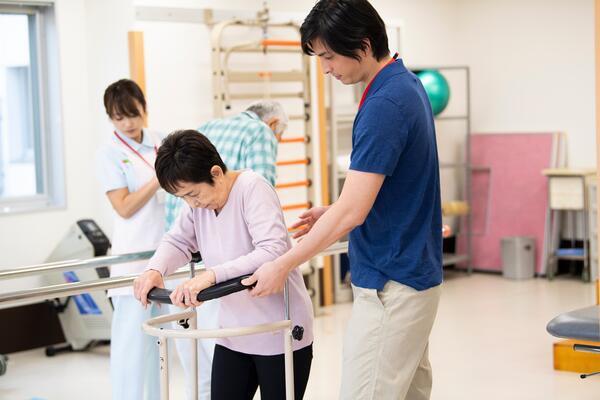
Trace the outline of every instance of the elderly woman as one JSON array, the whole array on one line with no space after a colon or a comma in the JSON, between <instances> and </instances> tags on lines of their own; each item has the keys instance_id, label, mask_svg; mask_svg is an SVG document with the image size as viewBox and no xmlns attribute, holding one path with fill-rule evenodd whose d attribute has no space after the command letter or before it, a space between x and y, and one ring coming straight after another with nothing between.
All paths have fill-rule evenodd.
<instances>
[{"instance_id":1,"label":"elderly woman","mask_svg":"<svg viewBox=\"0 0 600 400\"><path fill-rule=\"evenodd\" d=\"M187 205L171 230L166 234L144 273L134 283L135 297L144 305L148 304L147 293L154 287L163 287L163 277L190 261L191 253L200 251L207 269L176 288L170 297L173 303L182 307L200 305L195 298L200 291L222 281L253 272L261 265L282 255L291 247L278 198L273 187L257 174L249 170L229 171L214 147L206 137L193 130L174 132L166 138L158 152L155 167L160 185L169 192L184 199ZM285 398L283 332L219 339L214 352L211 389L212 399L251 399L259 386L262 400ZM312 307L301 273L296 269L289 276L290 315L294 326L304 327L304 337L293 342L296 398L301 399L306 388L312 359ZM225 328L254 325L271 322L285 318L282 293L260 298L252 297L247 290L221 298L219 315L220 326Z\"/></svg>"}]
</instances>

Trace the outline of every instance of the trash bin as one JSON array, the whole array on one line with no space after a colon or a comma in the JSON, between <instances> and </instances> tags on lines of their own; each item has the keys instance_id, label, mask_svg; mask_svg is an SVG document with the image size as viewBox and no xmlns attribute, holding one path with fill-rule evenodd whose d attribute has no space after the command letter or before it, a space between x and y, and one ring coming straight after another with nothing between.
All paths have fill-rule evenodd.
<instances>
[{"instance_id":1,"label":"trash bin","mask_svg":"<svg viewBox=\"0 0 600 400\"><path fill-rule=\"evenodd\" d=\"M502 269L504 278L520 280L533 278L535 269L535 239L531 237L506 237L501 240Z\"/></svg>"}]
</instances>

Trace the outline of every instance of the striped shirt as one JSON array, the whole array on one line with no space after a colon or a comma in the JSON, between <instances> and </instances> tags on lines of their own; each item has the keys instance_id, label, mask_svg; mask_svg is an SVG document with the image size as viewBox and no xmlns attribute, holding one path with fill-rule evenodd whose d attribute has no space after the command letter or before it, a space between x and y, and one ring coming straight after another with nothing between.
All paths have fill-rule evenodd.
<instances>
[{"instance_id":1,"label":"striped shirt","mask_svg":"<svg viewBox=\"0 0 600 400\"><path fill-rule=\"evenodd\" d=\"M276 176L277 140L273 131L254 112L245 111L231 117L209 121L201 125L197 130L208 138L216 148L226 166L230 170L250 169L264 177L271 185L275 185ZM165 204L166 230L169 230L179 215L184 201L172 195L168 195Z\"/></svg>"}]
</instances>

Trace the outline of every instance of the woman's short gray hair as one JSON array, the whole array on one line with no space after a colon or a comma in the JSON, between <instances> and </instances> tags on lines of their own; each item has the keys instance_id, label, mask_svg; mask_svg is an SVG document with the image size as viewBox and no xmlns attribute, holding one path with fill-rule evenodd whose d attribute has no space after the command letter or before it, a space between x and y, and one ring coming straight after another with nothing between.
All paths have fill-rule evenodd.
<instances>
[{"instance_id":1,"label":"woman's short gray hair","mask_svg":"<svg viewBox=\"0 0 600 400\"><path fill-rule=\"evenodd\" d=\"M274 134L283 134L288 124L288 117L280 103L275 101L269 100L260 100L249 105L246 109L246 111L250 111L256 114L262 121L267 122L274 117L278 119L278 121Z\"/></svg>"}]
</instances>

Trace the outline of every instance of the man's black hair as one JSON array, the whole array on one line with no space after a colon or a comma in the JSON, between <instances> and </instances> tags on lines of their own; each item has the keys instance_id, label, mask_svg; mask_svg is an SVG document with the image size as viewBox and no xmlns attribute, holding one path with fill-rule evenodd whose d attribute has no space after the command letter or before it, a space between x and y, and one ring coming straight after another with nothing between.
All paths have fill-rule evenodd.
<instances>
[{"instance_id":1,"label":"man's black hair","mask_svg":"<svg viewBox=\"0 0 600 400\"><path fill-rule=\"evenodd\" d=\"M227 173L227 168L213 144L202 134L195 130L180 130L172 133L164 140L158 151L155 163L156 175L162 188L172 194L178 191L180 183L203 183L214 184L211 169L215 165L220 167L223 173Z\"/></svg>"},{"instance_id":2,"label":"man's black hair","mask_svg":"<svg viewBox=\"0 0 600 400\"><path fill-rule=\"evenodd\" d=\"M372 5L367 0L319 0L305 19L300 29L302 51L310 56L315 54L312 47L314 40L320 40L327 48L340 55L353 58L360 61L359 50L366 51L366 38L370 43L373 56L379 61L389 55L388 39L384 22Z\"/></svg>"}]
</instances>

